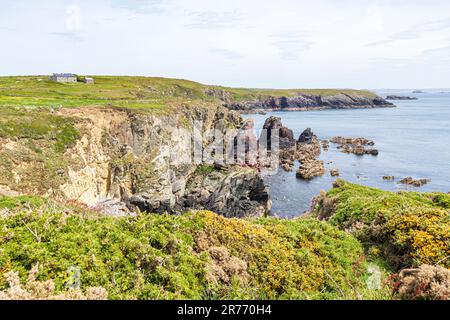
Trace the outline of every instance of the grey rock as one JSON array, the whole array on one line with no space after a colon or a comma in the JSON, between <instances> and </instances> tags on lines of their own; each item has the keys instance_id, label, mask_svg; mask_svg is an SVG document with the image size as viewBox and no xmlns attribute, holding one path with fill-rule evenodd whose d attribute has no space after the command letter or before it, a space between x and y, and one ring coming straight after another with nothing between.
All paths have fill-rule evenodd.
<instances>
[{"instance_id":1,"label":"grey rock","mask_svg":"<svg viewBox=\"0 0 450 320\"><path fill-rule=\"evenodd\" d=\"M304 143L311 144L313 141L313 139L315 136L312 131L311 128L307 128L307 129L303 131L301 135L299 137L298 142L300 143Z\"/></svg>"},{"instance_id":2,"label":"grey rock","mask_svg":"<svg viewBox=\"0 0 450 320\"><path fill-rule=\"evenodd\" d=\"M418 100L418 98L416 97L404 96L392 95L391 95L386 97L386 100Z\"/></svg>"},{"instance_id":3,"label":"grey rock","mask_svg":"<svg viewBox=\"0 0 450 320\"><path fill-rule=\"evenodd\" d=\"M326 109L339 109L364 108L396 107L395 105L379 96L369 97L358 95L350 95L346 93L342 93L330 96L322 96L299 93L296 97L265 97L256 100L239 102L225 101L224 105L230 109L245 112L257 112L267 110L303 110Z\"/></svg>"}]
</instances>

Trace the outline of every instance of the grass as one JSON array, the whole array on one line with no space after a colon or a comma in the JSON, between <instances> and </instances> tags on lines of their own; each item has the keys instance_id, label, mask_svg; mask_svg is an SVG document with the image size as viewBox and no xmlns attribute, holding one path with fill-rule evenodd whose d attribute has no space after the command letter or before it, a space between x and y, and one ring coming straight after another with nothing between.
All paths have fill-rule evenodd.
<instances>
[{"instance_id":1,"label":"grass","mask_svg":"<svg viewBox=\"0 0 450 320\"><path fill-rule=\"evenodd\" d=\"M197 175L207 175L215 171L216 171L214 165L213 165L204 164L197 167L195 173Z\"/></svg>"},{"instance_id":2,"label":"grass","mask_svg":"<svg viewBox=\"0 0 450 320\"><path fill-rule=\"evenodd\" d=\"M5 198L0 200L0 208L8 207L8 214L0 214L0 291L6 289L5 273L12 270L18 271L24 281L29 270L39 262L38 280L54 279L57 291L62 292L71 278L71 270L79 268L81 276L81 289L99 285L107 290L110 299L321 299L389 298L389 290L367 290L366 285L368 264L365 260L362 246L355 238L326 223L311 219L281 220L270 218L245 220L237 219L227 219L206 211L186 213L180 216L151 214L125 218L113 218L99 215L83 208L69 204L62 205L43 199L30 198L30 206L25 198Z\"/></svg>"},{"instance_id":3,"label":"grass","mask_svg":"<svg viewBox=\"0 0 450 320\"><path fill-rule=\"evenodd\" d=\"M69 163L69 158L64 156L67 149L74 146L81 135L76 126L76 119L70 117L54 114L43 108L32 108L6 107L2 106L0 110L0 184L5 185L25 193L44 193L53 188L57 190L59 185L65 182L67 178L67 167Z\"/></svg>"},{"instance_id":4,"label":"grass","mask_svg":"<svg viewBox=\"0 0 450 320\"><path fill-rule=\"evenodd\" d=\"M344 89L296 89L288 90L231 88L216 86L210 86L186 80L151 77L128 77L94 76L95 84L73 83L63 84L50 81L47 76L23 76L21 77L0 77L0 106L15 106L48 107L61 104L65 107L74 107L89 106L102 107L109 106L157 112L167 112L175 109L181 104L193 105L202 102L215 102L215 98L208 96L204 90L211 89L222 90L228 93L234 101L251 100L261 97L276 96L294 96L300 93L313 94L325 96L343 93L374 97L375 95L368 91Z\"/></svg>"},{"instance_id":5,"label":"grass","mask_svg":"<svg viewBox=\"0 0 450 320\"><path fill-rule=\"evenodd\" d=\"M71 118L56 115L44 110L28 110L23 108L5 107L0 107L0 138L27 139L53 141L55 151L62 152L67 148L72 146L79 137L79 133L74 125L75 120Z\"/></svg>"}]
</instances>

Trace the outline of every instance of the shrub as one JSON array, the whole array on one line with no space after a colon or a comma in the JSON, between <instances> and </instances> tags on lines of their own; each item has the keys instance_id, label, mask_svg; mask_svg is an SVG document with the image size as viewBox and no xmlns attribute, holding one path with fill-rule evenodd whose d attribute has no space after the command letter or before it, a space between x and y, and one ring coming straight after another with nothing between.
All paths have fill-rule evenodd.
<instances>
[{"instance_id":1,"label":"shrub","mask_svg":"<svg viewBox=\"0 0 450 320\"><path fill-rule=\"evenodd\" d=\"M18 273L11 271L6 273L5 277L7 280L9 288L3 291L0 291L0 300L107 300L107 293L105 289L100 287L94 288L87 288L85 295L79 288L72 288L57 295L55 293L55 286L52 280L40 281L36 281L36 275L38 271L38 264L30 270L26 283L22 286Z\"/></svg>"},{"instance_id":2,"label":"shrub","mask_svg":"<svg viewBox=\"0 0 450 320\"><path fill-rule=\"evenodd\" d=\"M422 194L414 192L405 192L395 193L357 185L338 180L332 190L321 195L316 201L314 213L321 218L328 219L330 223L342 229L352 232L370 251L374 246L381 251L381 255L393 268L397 269L424 264L440 264L446 267L450 267L450 262L447 258L450 254L450 212L446 207L447 194Z\"/></svg>"},{"instance_id":3,"label":"shrub","mask_svg":"<svg viewBox=\"0 0 450 320\"><path fill-rule=\"evenodd\" d=\"M250 276L249 286L241 289L239 298L298 299L313 299L317 298L330 299L355 298L362 292L367 266L363 256L363 249L356 239L325 223L312 219L283 220L268 218L247 221L239 219L227 219L208 212L199 212L203 225L196 237L198 252L214 246L225 246L231 254L246 262L248 266L247 271ZM224 294L216 291L215 294L220 296Z\"/></svg>"},{"instance_id":4,"label":"shrub","mask_svg":"<svg viewBox=\"0 0 450 320\"><path fill-rule=\"evenodd\" d=\"M8 290L11 272L16 272L22 283L26 283L28 273L37 263L41 267L35 274L36 281L45 282L51 279L54 289L49 297L65 293L73 278L73 270L79 270L80 292L87 292L88 288L100 287L107 291L109 299L233 299L238 298L253 299L257 298L280 299L302 298L307 299L323 298L335 299L372 297L375 292L365 290L367 264L364 260L362 247L355 238L323 222L312 219L281 220L270 218L251 220L227 219L210 212L191 212L180 216L152 214L118 218L107 217L73 205L60 205L47 201L38 207L24 205L22 201L10 201L8 213L0 216L0 290Z\"/></svg>"},{"instance_id":5,"label":"shrub","mask_svg":"<svg viewBox=\"0 0 450 320\"><path fill-rule=\"evenodd\" d=\"M397 290L401 298L406 299L450 300L450 270L439 266L422 265L417 269L412 269L404 270L400 273Z\"/></svg>"}]
</instances>

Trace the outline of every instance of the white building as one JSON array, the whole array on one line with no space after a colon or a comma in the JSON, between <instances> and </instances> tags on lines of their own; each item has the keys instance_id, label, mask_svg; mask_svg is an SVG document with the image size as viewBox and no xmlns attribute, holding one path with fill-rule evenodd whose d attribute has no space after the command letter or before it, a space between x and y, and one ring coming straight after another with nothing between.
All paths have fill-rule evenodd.
<instances>
[{"instance_id":1,"label":"white building","mask_svg":"<svg viewBox=\"0 0 450 320\"><path fill-rule=\"evenodd\" d=\"M73 74L63 73L65 74L60 74L54 73L53 76L50 77L50 80L53 81L63 83L76 83L77 81L77 76Z\"/></svg>"},{"instance_id":2,"label":"white building","mask_svg":"<svg viewBox=\"0 0 450 320\"><path fill-rule=\"evenodd\" d=\"M88 84L94 84L94 79L90 77L85 77L84 80L85 83Z\"/></svg>"}]
</instances>

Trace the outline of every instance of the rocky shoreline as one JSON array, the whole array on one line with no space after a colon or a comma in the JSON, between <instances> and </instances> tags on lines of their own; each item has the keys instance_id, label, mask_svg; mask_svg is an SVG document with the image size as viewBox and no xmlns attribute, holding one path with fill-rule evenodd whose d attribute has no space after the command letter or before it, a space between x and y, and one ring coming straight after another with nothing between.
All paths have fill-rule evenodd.
<instances>
[{"instance_id":1,"label":"rocky shoreline","mask_svg":"<svg viewBox=\"0 0 450 320\"><path fill-rule=\"evenodd\" d=\"M373 148L369 148L366 146L374 146L376 142L363 138L353 138L339 137L335 137L330 140L332 144L338 144L337 148L341 150L342 152L347 153L351 153L360 156L367 154L374 155L372 156L377 156L379 153L378 149Z\"/></svg>"},{"instance_id":2,"label":"rocky shoreline","mask_svg":"<svg viewBox=\"0 0 450 320\"><path fill-rule=\"evenodd\" d=\"M232 110L238 111L242 113L260 113L276 111L306 111L315 110L338 109L360 109L383 108L391 108L396 106L394 104L378 96L371 97L359 95L352 95L345 93L335 95L325 96L303 94L293 97L286 97L282 96L276 97L267 97L261 98L251 101L245 101L235 102L228 100L224 100L224 106Z\"/></svg>"},{"instance_id":3,"label":"rocky shoreline","mask_svg":"<svg viewBox=\"0 0 450 320\"><path fill-rule=\"evenodd\" d=\"M392 95L391 95L386 97L386 100L418 100L418 98L416 97L404 96Z\"/></svg>"},{"instance_id":4,"label":"rocky shoreline","mask_svg":"<svg viewBox=\"0 0 450 320\"><path fill-rule=\"evenodd\" d=\"M279 161L282 168L286 171L292 171L294 166L295 161L299 161L300 165L296 173L297 178L306 180L310 180L317 176L325 175L325 169L323 161L317 159L321 153L321 144L315 134L308 128L304 130L296 141L293 135L293 131L282 125L281 118L272 116L266 119L263 129L267 130L269 135L273 130L278 130L279 134L279 146L280 150Z\"/></svg>"}]
</instances>

